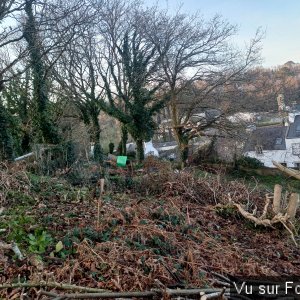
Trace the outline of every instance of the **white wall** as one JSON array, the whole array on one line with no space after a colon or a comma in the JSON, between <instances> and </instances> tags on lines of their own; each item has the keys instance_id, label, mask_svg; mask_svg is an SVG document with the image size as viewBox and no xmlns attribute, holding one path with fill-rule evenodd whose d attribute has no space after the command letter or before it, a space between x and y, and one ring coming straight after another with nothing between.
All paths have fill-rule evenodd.
<instances>
[{"instance_id":1,"label":"white wall","mask_svg":"<svg viewBox=\"0 0 300 300\"><path fill-rule=\"evenodd\" d=\"M245 152L244 155L250 157L255 158L259 160L267 167L274 168L274 165L272 164L272 160L282 163L285 162L286 152L286 150L275 150L271 151L267 150L269 151L263 151L263 154L257 154L256 151L253 151Z\"/></svg>"}]
</instances>

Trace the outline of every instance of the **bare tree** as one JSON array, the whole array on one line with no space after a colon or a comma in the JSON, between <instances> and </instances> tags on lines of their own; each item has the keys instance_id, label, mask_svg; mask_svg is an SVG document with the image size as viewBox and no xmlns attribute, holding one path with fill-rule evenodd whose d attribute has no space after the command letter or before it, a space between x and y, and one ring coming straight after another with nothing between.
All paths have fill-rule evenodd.
<instances>
[{"instance_id":1,"label":"bare tree","mask_svg":"<svg viewBox=\"0 0 300 300\"><path fill-rule=\"evenodd\" d=\"M16 20L20 15L24 8L24 0L2 0L0 4L0 22L1 26L0 31L0 56L1 54L0 63L0 92L4 87L4 83L8 81L12 76L9 72L19 61L27 55L27 53L25 49L19 47L18 45L23 38L22 29L20 25Z\"/></svg>"},{"instance_id":2,"label":"bare tree","mask_svg":"<svg viewBox=\"0 0 300 300\"><path fill-rule=\"evenodd\" d=\"M196 15L190 16L178 12L174 17L169 17L161 13L152 17L157 19L161 22L153 22L154 26L148 31L149 35L153 42L159 50L162 56L162 60L161 64L163 72L163 79L167 84L170 97L170 108L173 130L180 149L182 163L187 159L189 141L195 136L195 127L191 135L190 120L194 113L214 106L209 104L212 98L216 97L219 91L223 91L235 82L243 79L243 74L258 62L262 34L259 30L252 40L244 53L233 48L230 41L237 31L236 27L225 21L218 15L208 22ZM197 89L197 94L192 101L183 104L179 97L186 88L191 86L195 81L199 82ZM200 135L204 128L206 128L214 123L220 124L220 118L225 114L221 113L215 120L198 120L197 131ZM166 45L168 45L166 53L162 49L166 49ZM184 105L184 113L181 112Z\"/></svg>"}]
</instances>

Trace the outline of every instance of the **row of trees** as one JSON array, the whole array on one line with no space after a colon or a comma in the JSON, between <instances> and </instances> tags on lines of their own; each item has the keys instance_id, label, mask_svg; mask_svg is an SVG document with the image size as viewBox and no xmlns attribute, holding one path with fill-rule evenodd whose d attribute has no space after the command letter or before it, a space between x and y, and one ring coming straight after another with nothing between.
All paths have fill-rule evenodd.
<instances>
[{"instance_id":1,"label":"row of trees","mask_svg":"<svg viewBox=\"0 0 300 300\"><path fill-rule=\"evenodd\" d=\"M0 137L3 158L12 158L14 145L9 139L13 127L10 118L17 116L21 148L20 153L28 151L32 143L42 142L55 144L60 142L61 136L55 121L55 109L60 101L67 101L77 107L83 121L92 126L91 139L95 144L95 158L100 157L101 124L99 124L99 115L101 111L117 119L122 127L122 150L126 151L126 140L129 133L136 142L139 162L144 159L143 142L151 139L156 129L154 117L166 104L170 107L173 131L181 152L182 161L186 160L189 141L206 128L213 125L226 128L221 120L227 114L233 111L232 96L235 86L240 82L248 80L249 70L258 63L262 34L259 30L243 51L232 46L232 41L238 30L219 15L207 21L197 14L189 15L179 11L172 15L156 7L145 7L140 1L111 0L80 0L72 1L52 0L48 1L26 0L4 0L0 6L0 50L2 59L0 67L1 85L1 108ZM211 120L203 119L191 131L190 120L194 113L215 106L223 111L219 117Z\"/></svg>"}]
</instances>

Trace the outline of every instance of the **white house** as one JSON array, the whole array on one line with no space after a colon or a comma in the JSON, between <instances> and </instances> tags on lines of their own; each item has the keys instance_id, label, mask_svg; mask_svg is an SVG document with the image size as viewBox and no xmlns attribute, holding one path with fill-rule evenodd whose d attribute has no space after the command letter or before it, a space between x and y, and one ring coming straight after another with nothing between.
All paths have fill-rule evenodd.
<instances>
[{"instance_id":1,"label":"white house","mask_svg":"<svg viewBox=\"0 0 300 300\"><path fill-rule=\"evenodd\" d=\"M254 130L245 145L244 154L246 156L255 158L263 162L266 167L273 167L272 160L276 161L288 167L296 168L300 168L300 116L298 112L298 115L289 116L293 122L288 126L261 127Z\"/></svg>"},{"instance_id":2,"label":"white house","mask_svg":"<svg viewBox=\"0 0 300 300\"><path fill-rule=\"evenodd\" d=\"M146 157L149 156L159 156L159 152L158 151L153 145L153 143L151 139L149 142L144 142L144 153ZM136 144L134 143L129 143L125 145L127 146L126 147L127 151L136 151Z\"/></svg>"}]
</instances>

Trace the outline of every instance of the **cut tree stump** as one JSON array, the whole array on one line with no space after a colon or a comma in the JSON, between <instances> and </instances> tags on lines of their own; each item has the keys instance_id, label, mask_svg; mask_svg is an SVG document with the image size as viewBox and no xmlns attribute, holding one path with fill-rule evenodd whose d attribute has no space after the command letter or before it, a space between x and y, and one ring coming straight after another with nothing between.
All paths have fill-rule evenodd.
<instances>
[{"instance_id":1,"label":"cut tree stump","mask_svg":"<svg viewBox=\"0 0 300 300\"><path fill-rule=\"evenodd\" d=\"M282 186L278 184L277 183L274 187L274 192L273 207L273 211L276 215L277 214L280 212L281 208L281 198L282 190Z\"/></svg>"},{"instance_id":2,"label":"cut tree stump","mask_svg":"<svg viewBox=\"0 0 300 300\"><path fill-rule=\"evenodd\" d=\"M292 193L289 198L287 207L283 208L281 204L282 202L282 186L277 184L276 184L274 188L274 195L266 194L266 198L264 208L261 216L258 216L256 210L252 213L247 211L242 205L238 203L232 202L231 197L229 200L231 204L236 207L242 216L247 219L251 221L257 225L262 225L266 227L270 227L274 228L275 224L281 223L288 232L289 232L294 243L297 245L297 243L294 236L295 232L295 227L293 223L296 215L297 210L299 206L300 199L299 198L299 194L295 193ZM272 199L272 211L268 211L270 203Z\"/></svg>"}]
</instances>

